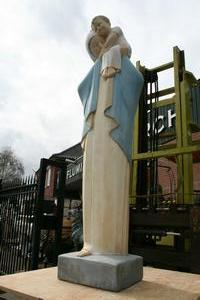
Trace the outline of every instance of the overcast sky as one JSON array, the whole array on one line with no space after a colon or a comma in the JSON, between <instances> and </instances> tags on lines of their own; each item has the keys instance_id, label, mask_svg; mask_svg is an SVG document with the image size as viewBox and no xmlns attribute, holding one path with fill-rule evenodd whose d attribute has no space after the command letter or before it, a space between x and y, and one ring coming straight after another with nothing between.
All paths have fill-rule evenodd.
<instances>
[{"instance_id":1,"label":"overcast sky","mask_svg":"<svg viewBox=\"0 0 200 300\"><path fill-rule=\"evenodd\" d=\"M90 27L90 20L96 15L103 14L110 18L112 26L120 26L132 47L132 63L140 60L142 64L148 67L154 67L172 60L172 48L177 45L180 49L185 50L186 66L189 71L193 72L196 77L200 78L200 0L100 0L0 0L1 7L0 12L0 151L5 147L11 147L24 164L27 174L31 174L38 168L40 159L64 150L80 141L82 131L83 115L80 101L77 92L77 87L92 66L92 62L85 49L85 39Z\"/></svg>"}]
</instances>

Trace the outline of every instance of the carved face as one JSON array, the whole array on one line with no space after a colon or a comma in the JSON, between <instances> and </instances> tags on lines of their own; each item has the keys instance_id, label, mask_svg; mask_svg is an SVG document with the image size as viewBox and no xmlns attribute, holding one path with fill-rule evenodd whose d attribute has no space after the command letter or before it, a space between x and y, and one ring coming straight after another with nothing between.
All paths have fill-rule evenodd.
<instances>
[{"instance_id":1,"label":"carved face","mask_svg":"<svg viewBox=\"0 0 200 300\"><path fill-rule=\"evenodd\" d=\"M96 18L94 23L93 24L94 28L93 28L94 30L99 36L106 37L109 35L111 28L110 24L103 20L103 19L99 17L97 18Z\"/></svg>"},{"instance_id":2,"label":"carved face","mask_svg":"<svg viewBox=\"0 0 200 300\"><path fill-rule=\"evenodd\" d=\"M99 36L95 35L91 40L89 46L90 50L95 57L97 58L100 54L102 47L103 47L104 39Z\"/></svg>"}]
</instances>

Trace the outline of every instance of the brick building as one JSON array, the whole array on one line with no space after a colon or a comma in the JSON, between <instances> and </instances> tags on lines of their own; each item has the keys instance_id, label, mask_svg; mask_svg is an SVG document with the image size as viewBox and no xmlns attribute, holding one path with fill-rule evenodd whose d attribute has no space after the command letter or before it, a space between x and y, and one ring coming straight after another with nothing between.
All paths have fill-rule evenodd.
<instances>
[{"instance_id":1,"label":"brick building","mask_svg":"<svg viewBox=\"0 0 200 300\"><path fill-rule=\"evenodd\" d=\"M58 153L51 155L49 159L52 160L64 163L68 166L67 169L67 174L69 174L69 170L71 170L70 166L72 166L76 161L82 157L82 149L80 143L79 143L75 145L59 153ZM56 189L59 175L59 171L60 171L58 167L49 165L47 168L46 174L45 185L45 199L48 200L55 200L56 198ZM79 186L80 188L80 183Z\"/></svg>"},{"instance_id":2,"label":"brick building","mask_svg":"<svg viewBox=\"0 0 200 300\"><path fill-rule=\"evenodd\" d=\"M176 192L177 188L177 167L176 158L174 157L171 157L167 158L162 158L158 159L158 182L162 189L163 194L166 195L168 194L173 196ZM193 155L193 187L196 198L199 198L200 190L200 152L195 152ZM200 132L196 132L192 134L192 141L199 141L200 139ZM173 145L175 144L175 140L173 140L169 142L168 141L167 145Z\"/></svg>"}]
</instances>

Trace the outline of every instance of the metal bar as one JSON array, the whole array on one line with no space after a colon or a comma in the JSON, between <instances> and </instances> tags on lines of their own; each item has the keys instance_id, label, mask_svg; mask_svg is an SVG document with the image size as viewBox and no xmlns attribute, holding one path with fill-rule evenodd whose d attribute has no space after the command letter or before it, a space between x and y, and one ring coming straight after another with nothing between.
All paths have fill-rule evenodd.
<instances>
[{"instance_id":1,"label":"metal bar","mask_svg":"<svg viewBox=\"0 0 200 300\"><path fill-rule=\"evenodd\" d=\"M9 208L8 214L9 212L9 217L6 219L8 220L7 225L7 242L6 242L8 247L7 247L6 264L7 265L6 270L9 273L7 274L12 273L12 269L13 256L9 254L11 254L12 253L11 248L12 235L13 221L14 210L12 206L12 201L10 201L9 206L10 210ZM14 197L10 197L12 198L8 200L12 200L13 198Z\"/></svg>"},{"instance_id":2,"label":"metal bar","mask_svg":"<svg viewBox=\"0 0 200 300\"><path fill-rule=\"evenodd\" d=\"M28 209L29 215L29 219L27 231L28 240L27 243L27 254L26 269L27 271L31 269L31 259L30 255L31 247L31 242L33 231L33 223L32 225L33 219L33 215L34 213L33 208L34 210L35 194L37 185L36 184L32 186L31 186L30 190L29 201ZM33 175L32 179L32 183L35 183L35 178Z\"/></svg>"},{"instance_id":3,"label":"metal bar","mask_svg":"<svg viewBox=\"0 0 200 300\"><path fill-rule=\"evenodd\" d=\"M29 195L30 191L29 186L30 182L30 178L29 176L28 180L26 188L25 187L26 193L24 197L23 215L23 219L22 229L23 227L22 233L22 237L21 254L24 259L21 259L20 270L21 268L24 272L26 269L26 251L27 235L27 231L28 215L26 209L27 211L27 201L29 201Z\"/></svg>"},{"instance_id":4,"label":"metal bar","mask_svg":"<svg viewBox=\"0 0 200 300\"><path fill-rule=\"evenodd\" d=\"M157 67L150 69L147 70L151 72L156 72L157 73L168 69L173 68L174 64L173 60L172 62L167 63Z\"/></svg>"},{"instance_id":5,"label":"metal bar","mask_svg":"<svg viewBox=\"0 0 200 300\"><path fill-rule=\"evenodd\" d=\"M153 98L157 97L155 96L161 97L166 95L171 94L175 92L175 88L173 87L169 87L171 88L164 89L160 91L157 93L152 93L152 96L150 96L148 93L147 97L148 101L151 97Z\"/></svg>"},{"instance_id":6,"label":"metal bar","mask_svg":"<svg viewBox=\"0 0 200 300\"><path fill-rule=\"evenodd\" d=\"M174 80L176 99L175 106L176 104L176 136L177 148L179 148L183 146L183 139L182 141L183 135L182 127L183 123L182 116L181 93L181 90L180 83L182 80L184 66L183 62L181 58L181 52L178 47L174 47L173 49L174 65ZM177 203L183 203L185 199L180 198L179 195L184 193L184 187L183 183L182 176L184 172L183 160L183 156L181 155L177 155Z\"/></svg>"},{"instance_id":7,"label":"metal bar","mask_svg":"<svg viewBox=\"0 0 200 300\"><path fill-rule=\"evenodd\" d=\"M43 212L44 189L45 184L46 172L47 164L48 160L43 158L40 163L39 175L39 179L37 197L35 207L34 219L33 234L33 239L32 246L33 244L32 253L32 262L31 269L36 270L34 269L38 269L39 259L39 252L40 236L42 220Z\"/></svg>"},{"instance_id":8,"label":"metal bar","mask_svg":"<svg viewBox=\"0 0 200 300\"><path fill-rule=\"evenodd\" d=\"M29 254L30 248L30 242L32 235L29 234L33 233L31 231L31 225L33 213L32 208L33 207L32 203L34 199L33 197L33 193L35 188L34 187L30 187L32 188L29 188L28 197L28 201L26 201L26 213L27 217L26 232L26 249L25 254L26 252L25 263L25 271L28 271L29 269L30 255ZM33 183L35 182L35 179L33 175L30 179L30 182Z\"/></svg>"},{"instance_id":9,"label":"metal bar","mask_svg":"<svg viewBox=\"0 0 200 300\"><path fill-rule=\"evenodd\" d=\"M200 144L196 145L192 145L194 146L175 148L171 149L163 150L152 152L139 153L134 155L133 159L134 161L143 160L162 157L167 156L165 157L171 156L175 156L181 154L179 155L190 153L196 152L200 151Z\"/></svg>"},{"instance_id":10,"label":"metal bar","mask_svg":"<svg viewBox=\"0 0 200 300\"><path fill-rule=\"evenodd\" d=\"M161 100L160 100L157 102L153 103L153 107L161 107L166 106L172 104L176 103L175 102L175 96L172 97L167 99Z\"/></svg>"},{"instance_id":11,"label":"metal bar","mask_svg":"<svg viewBox=\"0 0 200 300\"><path fill-rule=\"evenodd\" d=\"M4 207L3 218L3 253L1 263L1 269L4 273L5 275L6 273L7 253L8 255L7 251L5 251L6 246L6 242L8 231L7 233L8 229L8 222L6 216L7 218L8 210L7 212L8 207Z\"/></svg>"},{"instance_id":12,"label":"metal bar","mask_svg":"<svg viewBox=\"0 0 200 300\"><path fill-rule=\"evenodd\" d=\"M27 266L27 270L31 270L31 259L29 251L31 251L31 245L33 233L33 221L34 209L36 197L35 197L37 185L33 185L31 188L31 192L29 204L29 208L28 211L30 212L29 217L30 215L30 220L28 230L28 247L29 247L27 252L28 258ZM34 183L36 182L35 177L33 177L33 181Z\"/></svg>"},{"instance_id":13,"label":"metal bar","mask_svg":"<svg viewBox=\"0 0 200 300\"><path fill-rule=\"evenodd\" d=\"M8 273L14 273L17 268L16 266L18 265L19 257L17 254L17 249L16 247L17 245L15 242L12 248L11 257L12 264L11 271ZM18 241L18 232L16 232L16 226L18 215L19 210L17 210L15 214L13 219L14 227L12 231L13 235L13 240L15 237L16 242ZM18 195L14 194L12 194L12 196L14 200L14 203L15 201L17 206L20 198ZM14 212L14 207L13 210Z\"/></svg>"},{"instance_id":14,"label":"metal bar","mask_svg":"<svg viewBox=\"0 0 200 300\"><path fill-rule=\"evenodd\" d=\"M20 209L18 216L18 225L17 223L18 231L18 240L19 238L18 247L18 256L16 252L17 260L16 271L20 271L21 270L22 258L21 256L22 252L23 233L24 230L23 225L24 219L23 221L24 210L25 202L25 198L26 194L24 192L23 194L20 198L21 202ZM25 182L27 185L27 179L26 177ZM24 191L24 188L23 189Z\"/></svg>"},{"instance_id":15,"label":"metal bar","mask_svg":"<svg viewBox=\"0 0 200 300\"><path fill-rule=\"evenodd\" d=\"M152 82L150 82L150 101L149 105L150 113L150 134L149 145L149 149L150 151L154 151L154 147L155 129L155 115L154 117L155 110L153 110L152 95L153 94L152 89ZM149 186L148 191L149 189L150 194L155 192L154 189L154 170L155 172L154 166L155 162L154 159L151 159L150 162L150 175ZM153 209L153 204L154 200L152 197L148 197L148 200L150 208ZM155 94L157 97L156 93Z\"/></svg>"},{"instance_id":16,"label":"metal bar","mask_svg":"<svg viewBox=\"0 0 200 300\"><path fill-rule=\"evenodd\" d=\"M190 89L189 83L187 81L187 76L185 76L185 72L183 72L183 80L181 83L181 96L182 118L182 122L183 146L186 147L190 146L192 143L192 134L190 126L191 118L190 95L189 91ZM185 203L192 203L193 201L193 197L185 195L193 193L193 158L192 153L188 153L183 155L183 166L184 170L183 175L184 195L185 193L184 199Z\"/></svg>"},{"instance_id":17,"label":"metal bar","mask_svg":"<svg viewBox=\"0 0 200 300\"><path fill-rule=\"evenodd\" d=\"M58 256L60 254L61 248L62 230L63 222L64 201L64 189L66 176L66 172L64 166L63 166L60 172L59 184L58 191L59 191L57 197L58 202L57 203L57 223L55 235L56 251L56 256Z\"/></svg>"},{"instance_id":18,"label":"metal bar","mask_svg":"<svg viewBox=\"0 0 200 300\"><path fill-rule=\"evenodd\" d=\"M158 110L157 106L154 108L155 112L155 121L156 125L154 127L155 146L154 148L157 152L158 148L158 139L159 137L157 129L157 123L156 123L158 119ZM155 168L154 175L154 190L157 194L158 190L158 160L159 159L155 158L154 167ZM155 196L154 199L154 208L158 207L157 206L157 196ZM157 93L158 89L158 78L157 81L155 83L155 90ZM159 99L157 96L155 99L155 103L158 103Z\"/></svg>"},{"instance_id":19,"label":"metal bar","mask_svg":"<svg viewBox=\"0 0 200 300\"><path fill-rule=\"evenodd\" d=\"M147 102L148 84L147 77L148 77L146 73L145 68L140 67L140 71L144 74L145 82L143 89L143 92L139 104L140 102L138 113L138 142L136 151L141 152L148 151L148 139L146 138L148 129L147 126ZM145 161L138 163L134 162L134 168L136 165L137 169L138 170L134 172L137 177L135 177L136 183L135 182L135 187L137 191L137 194L140 194L147 193L148 186L147 173L147 166ZM147 202L147 199L140 199L136 198L136 205L137 207L141 207L146 206ZM144 181L143 182L139 179L143 177ZM145 118L145 122L141 121Z\"/></svg>"},{"instance_id":20,"label":"metal bar","mask_svg":"<svg viewBox=\"0 0 200 300\"><path fill-rule=\"evenodd\" d=\"M0 257L1 259L0 263L1 273L6 274L4 267L6 260L5 242L5 239L4 241L6 234L6 216L7 212L6 214L5 202L6 198L4 197L2 197L1 213L3 221L2 222L2 236L1 249L1 253Z\"/></svg>"},{"instance_id":21,"label":"metal bar","mask_svg":"<svg viewBox=\"0 0 200 300\"><path fill-rule=\"evenodd\" d=\"M130 183L129 194L130 194L129 198L129 202L132 204L134 204L136 202L132 195L136 194L137 186L138 168L138 163L137 161L133 161L131 174L130 175ZM132 150L132 154L134 157L134 154L138 153L139 147L139 105L138 107L135 115L134 122L133 139ZM136 64L136 68L143 74L142 67L140 64L139 60ZM142 95L143 97L144 91L144 86L142 91L139 103L143 100Z\"/></svg>"}]
</instances>

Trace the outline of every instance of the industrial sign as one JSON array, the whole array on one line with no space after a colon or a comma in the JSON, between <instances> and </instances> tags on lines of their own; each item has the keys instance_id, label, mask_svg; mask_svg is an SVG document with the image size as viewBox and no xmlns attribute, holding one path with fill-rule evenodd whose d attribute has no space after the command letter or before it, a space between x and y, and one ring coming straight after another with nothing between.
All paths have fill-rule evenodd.
<instances>
[{"instance_id":1,"label":"industrial sign","mask_svg":"<svg viewBox=\"0 0 200 300\"><path fill-rule=\"evenodd\" d=\"M72 163L67 166L66 177L66 183L68 184L72 179L75 180L81 173L82 175L83 167L83 160L81 156L75 163Z\"/></svg>"},{"instance_id":2,"label":"industrial sign","mask_svg":"<svg viewBox=\"0 0 200 300\"><path fill-rule=\"evenodd\" d=\"M151 137L151 132L153 136L155 134L159 134L158 138L158 144L161 145L166 143L174 139L175 139L176 129L176 118L175 105L173 104L169 104L165 106L161 106L157 108L157 117L151 116L150 115L150 111L146 112L148 113L147 118L147 135L150 139ZM151 129L150 121L151 117L153 117L152 127Z\"/></svg>"},{"instance_id":3,"label":"industrial sign","mask_svg":"<svg viewBox=\"0 0 200 300\"><path fill-rule=\"evenodd\" d=\"M153 123L153 129L157 130L158 135L159 134L164 131L169 131L169 129L173 129L174 132L175 130L175 117L176 119L175 107L173 108L171 107L172 105L169 107L171 108L161 107L158 110L158 116ZM150 121L147 125L148 135L149 136L150 134ZM149 118L148 116L148 120L149 121Z\"/></svg>"}]
</instances>

